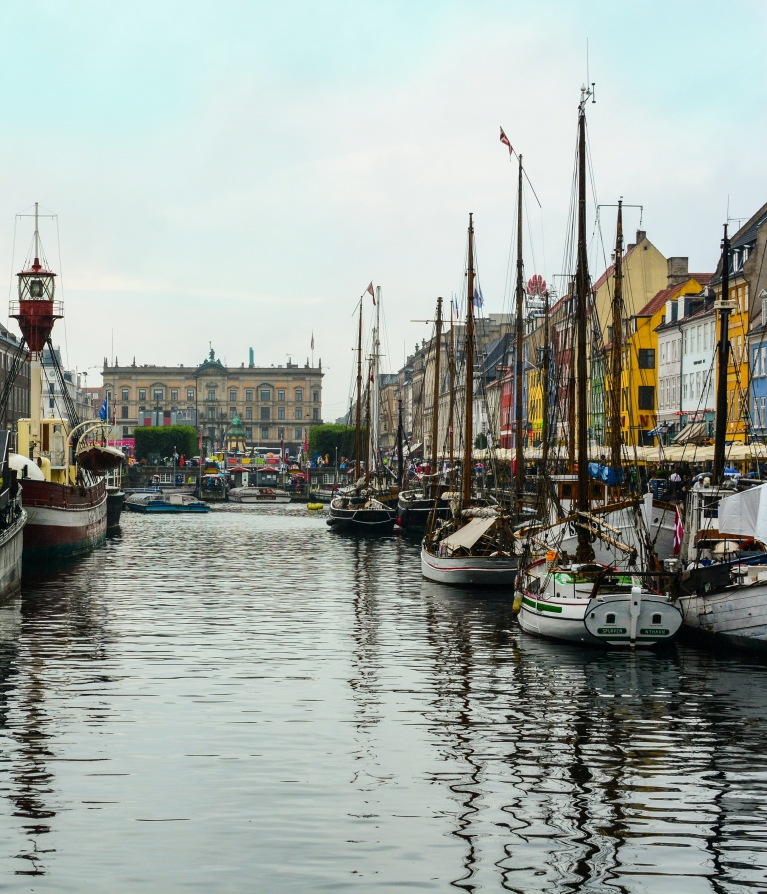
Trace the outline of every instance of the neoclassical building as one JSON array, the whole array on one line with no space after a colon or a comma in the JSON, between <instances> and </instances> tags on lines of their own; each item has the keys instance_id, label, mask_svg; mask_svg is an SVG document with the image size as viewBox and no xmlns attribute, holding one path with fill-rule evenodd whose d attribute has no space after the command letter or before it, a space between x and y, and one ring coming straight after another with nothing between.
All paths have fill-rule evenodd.
<instances>
[{"instance_id":1,"label":"neoclassical building","mask_svg":"<svg viewBox=\"0 0 767 894\"><path fill-rule=\"evenodd\" d=\"M195 426L209 440L211 448L223 445L232 420L237 415L243 426L248 447L278 448L281 442L293 452L302 444L311 427L322 423L322 367L302 366L289 362L285 365L262 367L255 366L225 367L211 349L209 356L199 367L138 365L122 366L105 363L102 373L110 414L114 413L118 437L131 438L136 427L148 425L186 424Z\"/></svg>"}]
</instances>

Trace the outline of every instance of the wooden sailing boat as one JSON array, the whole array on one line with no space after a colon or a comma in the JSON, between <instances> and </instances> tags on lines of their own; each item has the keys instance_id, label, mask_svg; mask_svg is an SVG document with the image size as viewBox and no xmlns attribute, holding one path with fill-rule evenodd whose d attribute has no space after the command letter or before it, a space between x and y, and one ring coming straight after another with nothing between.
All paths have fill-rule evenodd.
<instances>
[{"instance_id":1,"label":"wooden sailing boat","mask_svg":"<svg viewBox=\"0 0 767 894\"><path fill-rule=\"evenodd\" d=\"M450 516L449 504L442 496L449 488L448 483L440 483L440 473L438 469L439 411L441 358L443 337L442 332L442 298L438 297L437 302L435 325L435 349L430 472L422 478L417 486L400 491L398 499L398 525L405 530L424 532L432 515L444 520ZM452 406L452 379L451 381L451 408Z\"/></svg>"},{"instance_id":2,"label":"wooden sailing boat","mask_svg":"<svg viewBox=\"0 0 767 894\"><path fill-rule=\"evenodd\" d=\"M514 554L515 542L508 515L498 506L478 505L472 494L473 462L474 313L474 244L473 216L470 215L468 238L467 305L465 364L465 410L464 453L461 471L461 491L447 491L440 496L450 504L450 519L441 519L433 512L422 543L421 566L424 577L436 582L469 586L513 586L519 557ZM438 401L434 401L434 427L437 432Z\"/></svg>"},{"instance_id":3,"label":"wooden sailing boat","mask_svg":"<svg viewBox=\"0 0 767 894\"><path fill-rule=\"evenodd\" d=\"M365 394L367 413L366 443L364 469L362 463L362 403L363 399L362 376L362 300L360 303L357 354L355 456L355 484L338 491L331 501L327 524L332 528L359 534L376 535L391 533L395 524L396 510L377 499L376 491L371 485L371 464L369 455L373 446L371 435L370 386L370 373ZM374 351L378 350L374 343Z\"/></svg>"},{"instance_id":4,"label":"wooden sailing boat","mask_svg":"<svg viewBox=\"0 0 767 894\"><path fill-rule=\"evenodd\" d=\"M652 645L672 639L681 627L682 615L670 598L649 588L652 578L645 572L652 560L646 540L638 547L618 540L622 532L591 511L588 468L587 341L588 298L590 288L586 241L585 103L592 92L583 87L578 118L578 195L576 287L576 319L577 351L575 362L577 405L576 409L577 438L570 432L570 441L574 442L577 467L577 493L574 511L565 521L529 529L528 552L540 556L525 563L516 583L520 625L526 632L566 641L607 645ZM612 463L617 482L620 478L620 428L618 396L621 378L621 355L613 347ZM625 508L632 509L636 531L641 530L642 518L634 500L602 506L602 516L612 517ZM614 308L620 309L622 230L621 212L619 207ZM620 553L623 561L616 565L596 562L593 544L599 542ZM574 541L574 561L564 543ZM618 337L622 322L618 314Z\"/></svg>"}]
</instances>

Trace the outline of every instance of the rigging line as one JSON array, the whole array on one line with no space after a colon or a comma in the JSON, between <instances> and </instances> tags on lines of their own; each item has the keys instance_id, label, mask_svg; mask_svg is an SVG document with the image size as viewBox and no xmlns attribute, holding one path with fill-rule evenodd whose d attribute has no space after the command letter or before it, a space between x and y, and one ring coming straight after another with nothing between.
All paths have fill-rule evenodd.
<instances>
[{"instance_id":1,"label":"rigging line","mask_svg":"<svg viewBox=\"0 0 767 894\"><path fill-rule=\"evenodd\" d=\"M15 253L15 247L17 234L18 216L17 214L14 219L14 228L11 263L11 271L9 281L9 290L8 305L6 315L7 324L5 328L9 328L10 324L10 304L11 300L14 275Z\"/></svg>"}]
</instances>

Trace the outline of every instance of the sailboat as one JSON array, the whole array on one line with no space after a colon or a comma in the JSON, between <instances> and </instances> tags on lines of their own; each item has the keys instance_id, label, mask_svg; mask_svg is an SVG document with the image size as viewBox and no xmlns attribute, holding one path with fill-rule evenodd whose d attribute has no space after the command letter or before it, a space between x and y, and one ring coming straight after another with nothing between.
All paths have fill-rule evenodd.
<instances>
[{"instance_id":1,"label":"sailboat","mask_svg":"<svg viewBox=\"0 0 767 894\"><path fill-rule=\"evenodd\" d=\"M726 223L722 243L721 272L722 294L714 306L719 314L720 329L718 345L715 443L712 479L698 483L688 492L683 535L681 539L679 559L667 561L666 565L678 570L678 598L683 613L685 630L712 644L729 645L767 654L767 484L735 492L733 483L725 480L726 454L726 433L728 417L727 370L732 347L729 335L729 313L736 308L729 295L731 251Z\"/></svg>"},{"instance_id":2,"label":"sailboat","mask_svg":"<svg viewBox=\"0 0 767 894\"><path fill-rule=\"evenodd\" d=\"M105 438L89 440L89 436L103 425L99 422L80 423L50 337L55 321L63 316L63 302L55 300L55 273L40 262L39 205L35 203L34 260L18 274L18 300L11 300L9 315L17 320L23 336L0 398L0 409L5 407L20 366L29 351L31 392L29 418L18 420L17 453L10 456L10 463L20 476L23 490L23 504L29 518L24 531L24 558L63 558L88 552L105 539L107 522L107 488L104 473L122 464L123 453L105 445ZM69 418L42 418L42 355L47 346L67 407Z\"/></svg>"},{"instance_id":3,"label":"sailboat","mask_svg":"<svg viewBox=\"0 0 767 894\"><path fill-rule=\"evenodd\" d=\"M473 215L470 214L468 235L467 304L465 364L465 406L464 453L461 471L461 490L442 493L440 499L447 501L450 508L450 519L441 519L433 512L422 543L421 566L423 577L436 582L468 586L513 586L518 564L510 515L497 505L479 505L472 495L473 462L474 310L475 280ZM434 413L434 428L436 441L438 404L435 400Z\"/></svg>"},{"instance_id":4,"label":"sailboat","mask_svg":"<svg viewBox=\"0 0 767 894\"><path fill-rule=\"evenodd\" d=\"M434 345L435 349L434 368L431 453L429 472L423 475L418 485L399 492L398 499L398 525L405 530L424 532L433 514L440 519L447 519L450 515L450 506L444 495L449 489L449 484L445 482L441 483L438 461L440 377L442 346L442 300L440 296L437 301ZM454 393L452 355L448 359L450 375L451 418L449 422L450 434L452 444L452 412ZM450 456L450 467L452 470L452 446Z\"/></svg>"},{"instance_id":5,"label":"sailboat","mask_svg":"<svg viewBox=\"0 0 767 894\"><path fill-rule=\"evenodd\" d=\"M587 341L588 298L590 288L586 240L586 186L585 105L592 91L583 87L578 115L578 195L575 327L577 339L575 377L569 390L578 400L569 407L571 431L577 421L577 438L574 444L577 469L575 505L567 520L528 527L528 560L520 570L515 601L520 625L525 632L555 639L588 644L650 646L673 639L681 627L682 615L670 596L651 586L660 578L648 571L653 558L646 538L638 538L639 549L618 539L621 533L591 511L588 466ZM614 310L618 324L613 330L619 341L613 345L612 387L612 463L617 482L620 478L621 457L619 403L621 372L620 332L622 232L621 210L619 205ZM599 541L621 554L622 561L612 564L597 562L592 544ZM574 540L575 556L562 546L566 539ZM621 511L621 506L615 503L602 508L607 513ZM642 526L641 513L634 507L634 524Z\"/></svg>"},{"instance_id":6,"label":"sailboat","mask_svg":"<svg viewBox=\"0 0 767 894\"><path fill-rule=\"evenodd\" d=\"M359 534L374 535L387 534L393 531L396 514L396 506L390 506L378 499L376 491L371 484L371 463L369 453L376 454L371 436L370 383L372 372L368 375L368 383L365 393L367 416L364 474L362 464L362 403L363 399L362 378L362 302L360 300L357 357L355 455L355 483L338 491L331 500L327 523L331 528ZM377 351L376 337L374 338L374 355Z\"/></svg>"}]
</instances>

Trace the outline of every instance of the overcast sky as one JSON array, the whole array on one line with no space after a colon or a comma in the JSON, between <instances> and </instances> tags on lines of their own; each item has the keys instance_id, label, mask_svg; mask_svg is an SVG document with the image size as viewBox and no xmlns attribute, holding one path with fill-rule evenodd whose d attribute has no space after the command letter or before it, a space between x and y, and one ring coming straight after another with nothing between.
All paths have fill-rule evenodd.
<instances>
[{"instance_id":1,"label":"overcast sky","mask_svg":"<svg viewBox=\"0 0 767 894\"><path fill-rule=\"evenodd\" d=\"M258 364L305 362L314 330L315 354L326 368L323 416L330 420L344 412L351 370L355 303L370 280L384 289L386 368L395 369L427 327L409 320L430 316L437 296L461 290L468 212L474 213L485 309L502 312L514 212L515 173L498 138L500 124L521 153L544 210L529 210L534 241L525 268L549 279L561 269L570 198L579 89L586 76L586 38L597 102L587 108L597 200L643 204L643 229L665 255L688 255L693 270L714 270L728 199L731 217L749 217L766 199L767 4L759 0L739 2L492 2L290 2L36 2L1 5L0 99L5 124L0 141L0 259L9 279L21 265L32 233L29 219L14 218L37 201L58 214L66 317L53 332L71 368L99 367L113 349L120 362L197 364L212 346L230 366L246 362L251 345ZM42 222L47 259L59 270L55 230ZM638 212L627 212L627 230L638 227ZM90 369L89 384L101 384L96 369Z\"/></svg>"}]
</instances>

